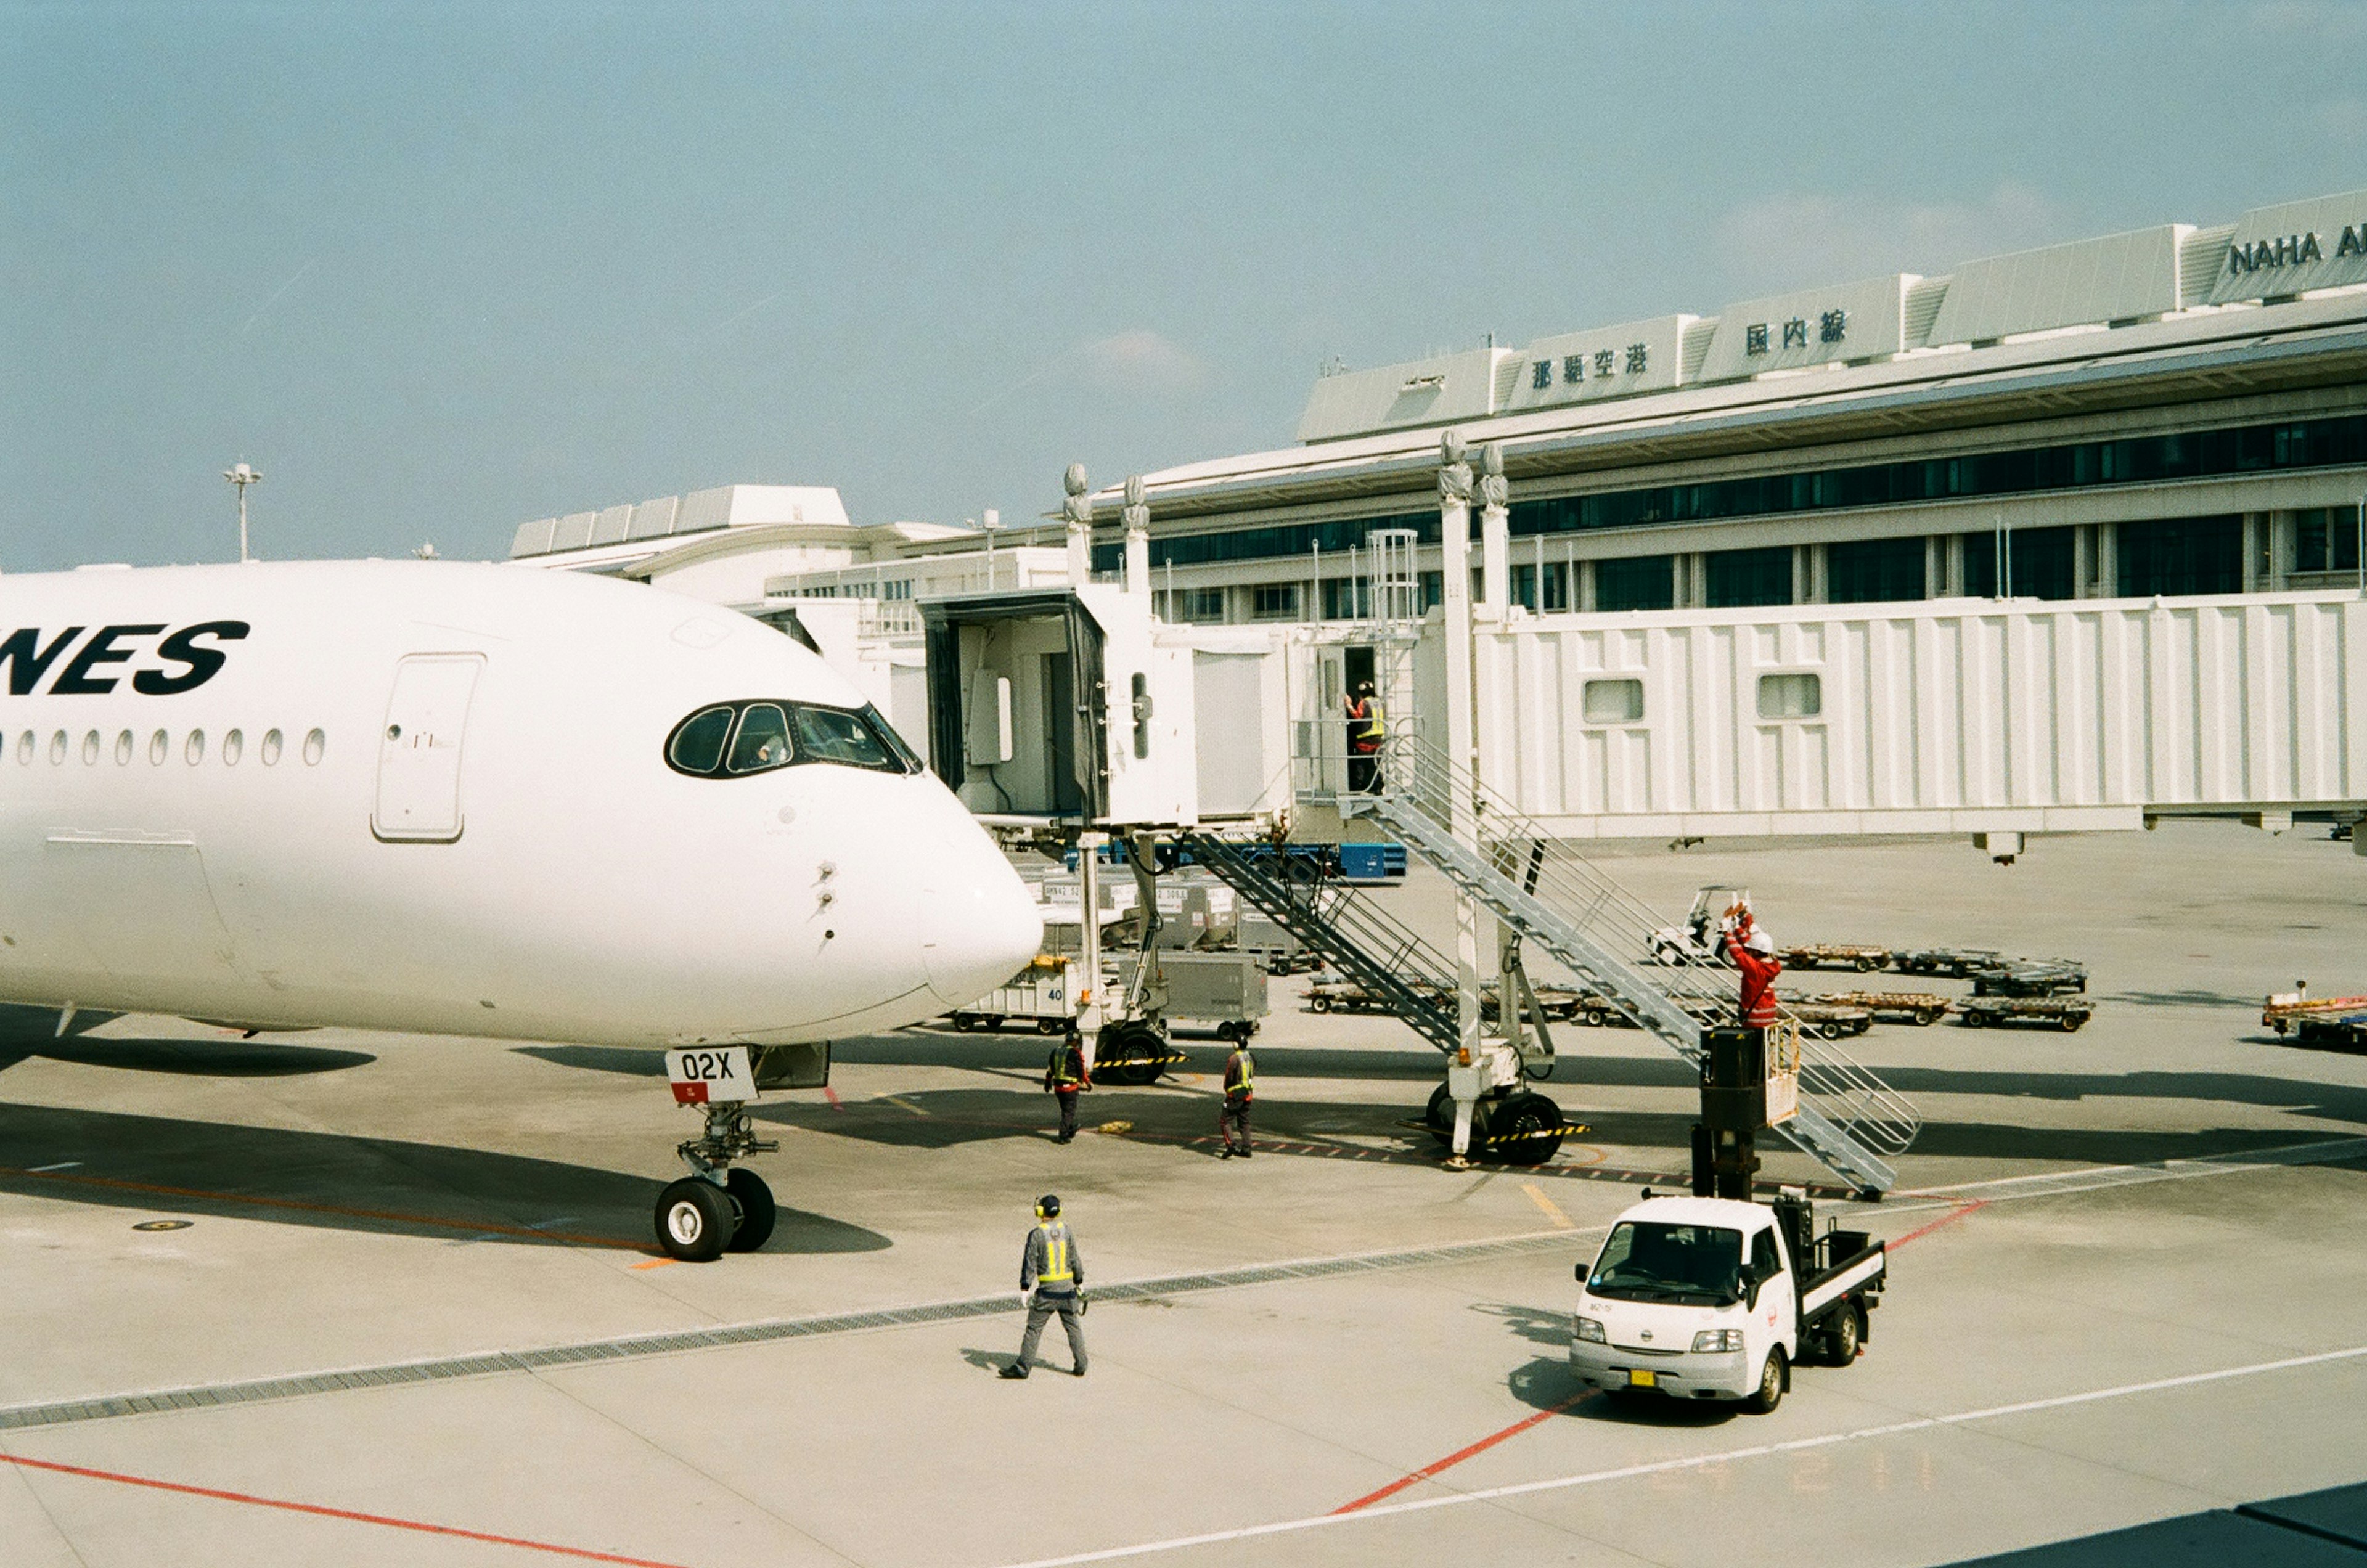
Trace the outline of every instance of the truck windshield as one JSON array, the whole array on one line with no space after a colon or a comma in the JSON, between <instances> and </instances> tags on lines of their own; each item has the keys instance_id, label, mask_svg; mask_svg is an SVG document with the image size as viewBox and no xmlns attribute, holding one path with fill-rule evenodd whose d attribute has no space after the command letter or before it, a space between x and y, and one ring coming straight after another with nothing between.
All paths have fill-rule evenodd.
<instances>
[{"instance_id":1,"label":"truck windshield","mask_svg":"<svg viewBox=\"0 0 2367 1568\"><path fill-rule=\"evenodd\" d=\"M1589 1278L1587 1289L1596 1295L1637 1301L1696 1301L1726 1303L1740 1298L1741 1235L1734 1229L1650 1222L1627 1222L1618 1224L1608 1238Z\"/></svg>"}]
</instances>

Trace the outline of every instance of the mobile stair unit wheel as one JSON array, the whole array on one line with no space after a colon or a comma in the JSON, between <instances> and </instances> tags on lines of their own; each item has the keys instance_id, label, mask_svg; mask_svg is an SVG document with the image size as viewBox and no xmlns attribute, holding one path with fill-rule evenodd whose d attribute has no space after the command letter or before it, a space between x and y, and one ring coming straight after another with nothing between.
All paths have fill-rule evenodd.
<instances>
[{"instance_id":1,"label":"mobile stair unit wheel","mask_svg":"<svg viewBox=\"0 0 2367 1568\"><path fill-rule=\"evenodd\" d=\"M1566 1123L1557 1102L1542 1093L1527 1091L1516 1093L1497 1108L1489 1120L1492 1142L1489 1152L1501 1162L1531 1168L1547 1162L1557 1151L1566 1133Z\"/></svg>"},{"instance_id":2,"label":"mobile stair unit wheel","mask_svg":"<svg viewBox=\"0 0 2367 1568\"><path fill-rule=\"evenodd\" d=\"M1096 1048L1093 1071L1094 1079L1124 1087L1143 1087L1154 1083L1165 1069L1161 1057L1167 1054L1166 1040L1150 1025L1136 1021L1116 1024L1104 1031Z\"/></svg>"}]
</instances>

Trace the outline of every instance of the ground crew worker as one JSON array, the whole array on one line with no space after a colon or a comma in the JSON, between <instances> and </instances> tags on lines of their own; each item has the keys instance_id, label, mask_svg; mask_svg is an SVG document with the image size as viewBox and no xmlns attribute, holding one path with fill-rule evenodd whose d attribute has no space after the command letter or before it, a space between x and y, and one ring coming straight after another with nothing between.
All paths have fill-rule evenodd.
<instances>
[{"instance_id":1,"label":"ground crew worker","mask_svg":"<svg viewBox=\"0 0 2367 1568\"><path fill-rule=\"evenodd\" d=\"M1740 972L1739 1014L1744 1027L1768 1029L1777 1022L1777 1000L1773 987L1783 966L1775 957L1772 938L1757 925L1747 907L1738 905L1729 910L1724 925L1726 952Z\"/></svg>"},{"instance_id":2,"label":"ground crew worker","mask_svg":"<svg viewBox=\"0 0 2367 1568\"><path fill-rule=\"evenodd\" d=\"M1065 1144L1074 1139L1077 1130L1077 1102L1079 1092L1091 1087L1086 1074L1078 1035L1070 1032L1049 1054L1044 1085L1045 1090L1057 1096L1059 1114L1059 1130L1055 1142Z\"/></svg>"},{"instance_id":3,"label":"ground crew worker","mask_svg":"<svg viewBox=\"0 0 2367 1568\"><path fill-rule=\"evenodd\" d=\"M1071 1233L1060 1218L1060 1201L1057 1195L1046 1194L1034 1206L1037 1224L1029 1233L1023 1248L1020 1297L1029 1314L1018 1358L999 1373L1003 1379L1023 1380L1028 1376L1046 1324L1056 1312L1060 1317L1073 1359L1073 1376L1083 1377L1088 1367L1082 1327L1083 1269Z\"/></svg>"},{"instance_id":4,"label":"ground crew worker","mask_svg":"<svg viewBox=\"0 0 2367 1568\"><path fill-rule=\"evenodd\" d=\"M1353 793L1369 793L1378 785L1378 758L1385 734L1384 715L1375 696L1372 682L1362 682L1345 701L1349 791Z\"/></svg>"},{"instance_id":5,"label":"ground crew worker","mask_svg":"<svg viewBox=\"0 0 2367 1568\"><path fill-rule=\"evenodd\" d=\"M1226 1063L1223 1079L1223 1099L1219 1118L1219 1132L1224 1144L1219 1157L1251 1157L1252 1152L1249 1136L1249 1113L1253 1096L1253 1062L1245 1040L1237 1042Z\"/></svg>"}]
</instances>

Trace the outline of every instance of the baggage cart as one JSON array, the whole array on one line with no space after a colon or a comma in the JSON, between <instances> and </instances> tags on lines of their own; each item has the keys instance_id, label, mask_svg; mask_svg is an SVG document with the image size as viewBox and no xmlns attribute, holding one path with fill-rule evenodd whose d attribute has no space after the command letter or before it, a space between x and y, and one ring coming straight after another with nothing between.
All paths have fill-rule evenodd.
<instances>
[{"instance_id":1,"label":"baggage cart","mask_svg":"<svg viewBox=\"0 0 2367 1568\"><path fill-rule=\"evenodd\" d=\"M1890 949L1874 945L1838 943L1817 943L1778 949L1778 957L1787 968L1804 970L1825 968L1850 969L1863 973L1887 966L1894 956Z\"/></svg>"},{"instance_id":2,"label":"baggage cart","mask_svg":"<svg viewBox=\"0 0 2367 1568\"><path fill-rule=\"evenodd\" d=\"M2082 1028L2093 1014L2094 1005L2083 998L2060 995L2026 997L1979 996L1955 1004L1960 1022L1968 1028L1999 1027L2020 1024L2056 1028L2067 1032Z\"/></svg>"},{"instance_id":3,"label":"baggage cart","mask_svg":"<svg viewBox=\"0 0 2367 1568\"><path fill-rule=\"evenodd\" d=\"M1869 1010L1845 1005L1828 1005L1818 1002L1793 1002L1787 1010L1798 1020L1803 1032L1829 1041L1865 1033L1873 1023L1874 1016Z\"/></svg>"},{"instance_id":4,"label":"baggage cart","mask_svg":"<svg viewBox=\"0 0 2367 1568\"><path fill-rule=\"evenodd\" d=\"M1993 967L2010 962L2008 955L1994 950L1951 948L1894 950L1891 967L1900 973L1961 978L1976 968Z\"/></svg>"},{"instance_id":5,"label":"baggage cart","mask_svg":"<svg viewBox=\"0 0 2367 1568\"><path fill-rule=\"evenodd\" d=\"M1969 970L1966 976L1973 981L1975 997L2038 998L2085 991L2088 978L2085 966L2073 961L2056 959L2036 960L2012 959L2002 964Z\"/></svg>"},{"instance_id":6,"label":"baggage cart","mask_svg":"<svg viewBox=\"0 0 2367 1568\"><path fill-rule=\"evenodd\" d=\"M2367 996L2314 998L2300 991L2271 995L2265 1000L2262 1022L2281 1035L2293 1032L2303 1043L2367 1048Z\"/></svg>"},{"instance_id":7,"label":"baggage cart","mask_svg":"<svg viewBox=\"0 0 2367 1568\"><path fill-rule=\"evenodd\" d=\"M1040 1034L1062 1034L1072 1029L1079 1011L1074 960L1062 954L1041 953L1012 979L965 1008L955 1010L946 1015L957 1032L999 1031L1007 1023L1032 1024Z\"/></svg>"},{"instance_id":8,"label":"baggage cart","mask_svg":"<svg viewBox=\"0 0 2367 1568\"><path fill-rule=\"evenodd\" d=\"M1935 994L1884 991L1855 991L1843 993L1827 993L1804 998L1808 1005L1861 1009L1871 1014L1877 1021L1911 1023L1917 1026L1930 1026L1947 1014L1953 1005L1948 998Z\"/></svg>"},{"instance_id":9,"label":"baggage cart","mask_svg":"<svg viewBox=\"0 0 2367 1568\"><path fill-rule=\"evenodd\" d=\"M1208 953L1176 951L1160 953L1157 973L1166 994L1158 1014L1170 1021L1214 1022L1221 1037L1245 1042L1270 1010L1267 971L1253 954L1236 951ZM1122 989L1131 987L1134 956L1121 954L1116 964L1116 985Z\"/></svg>"}]
</instances>

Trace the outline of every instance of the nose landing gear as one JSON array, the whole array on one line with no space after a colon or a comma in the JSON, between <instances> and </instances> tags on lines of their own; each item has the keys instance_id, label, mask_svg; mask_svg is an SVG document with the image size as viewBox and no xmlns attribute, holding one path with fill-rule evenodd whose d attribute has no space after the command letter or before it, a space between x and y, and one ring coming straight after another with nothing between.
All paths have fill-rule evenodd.
<instances>
[{"instance_id":1,"label":"nose landing gear","mask_svg":"<svg viewBox=\"0 0 2367 1568\"><path fill-rule=\"evenodd\" d=\"M661 1191L655 1213L657 1238L667 1257L685 1261L711 1261L726 1251L753 1251L762 1246L774 1230L777 1208L767 1184L753 1171L730 1163L753 1154L777 1151L778 1142L755 1137L743 1101L706 1104L703 1135L677 1145L677 1153L693 1173L670 1184Z\"/></svg>"}]
</instances>

